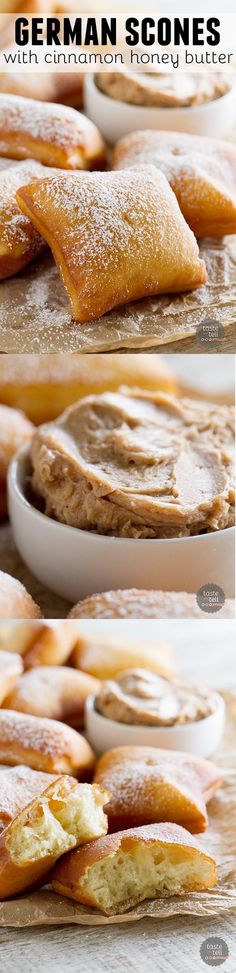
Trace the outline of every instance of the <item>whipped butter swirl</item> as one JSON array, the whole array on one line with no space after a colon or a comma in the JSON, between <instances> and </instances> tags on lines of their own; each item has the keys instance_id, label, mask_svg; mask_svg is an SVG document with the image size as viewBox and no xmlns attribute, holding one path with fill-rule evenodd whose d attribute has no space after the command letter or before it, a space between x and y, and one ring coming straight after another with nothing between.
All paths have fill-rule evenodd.
<instances>
[{"instance_id":1,"label":"whipped butter swirl","mask_svg":"<svg viewBox=\"0 0 236 973\"><path fill-rule=\"evenodd\" d=\"M217 698L215 693L207 688L199 685L188 685L176 679L170 681L160 677L154 673L144 669L133 669L120 674L116 680L109 680L102 683L100 691L95 702L96 710L101 714L111 720L128 724L152 726L169 726L198 721L210 715L216 708Z\"/></svg>"},{"instance_id":2,"label":"whipped butter swirl","mask_svg":"<svg viewBox=\"0 0 236 973\"><path fill-rule=\"evenodd\" d=\"M233 501L233 443L234 435L233 408L185 399L177 400L163 393L129 392L118 392L86 397L67 410L56 422L43 425L37 429L32 440L31 455L33 470L32 482L33 490L43 499L46 514L66 524L102 534L111 534L124 537L142 537L146 538L180 536L222 529L233 523L232 507Z\"/></svg>"}]
</instances>

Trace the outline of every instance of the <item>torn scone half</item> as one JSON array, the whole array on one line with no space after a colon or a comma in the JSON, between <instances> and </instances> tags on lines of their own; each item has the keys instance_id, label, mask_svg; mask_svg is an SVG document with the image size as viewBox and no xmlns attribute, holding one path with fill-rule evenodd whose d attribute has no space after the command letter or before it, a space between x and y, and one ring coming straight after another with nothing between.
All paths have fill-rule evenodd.
<instances>
[{"instance_id":1,"label":"torn scone half","mask_svg":"<svg viewBox=\"0 0 236 973\"><path fill-rule=\"evenodd\" d=\"M79 784L72 778L64 776L59 778L53 783L27 807L17 815L0 837L0 899L4 900L42 882L58 858L66 852L75 847L105 834L107 830L107 819L103 809L109 796L96 785Z\"/></svg>"},{"instance_id":2,"label":"torn scone half","mask_svg":"<svg viewBox=\"0 0 236 973\"><path fill-rule=\"evenodd\" d=\"M75 174L56 174L50 178L20 189L17 194L17 201L23 212L30 219L51 248L69 298L74 319L80 324L100 317L113 308L149 296L171 292L191 291L207 281L204 261L200 260L197 242L181 213L177 200L164 175L153 166L121 171L86 174L81 174L80 178Z\"/></svg>"},{"instance_id":3,"label":"torn scone half","mask_svg":"<svg viewBox=\"0 0 236 973\"><path fill-rule=\"evenodd\" d=\"M76 900L82 904L93 907L108 915L123 913L146 899L154 899L160 896L178 895L184 892L204 891L214 886L216 882L216 862L203 852L192 837L184 828L171 824L158 824L112 834L92 842L84 848L79 849L66 855L54 868L51 882L55 891Z\"/></svg>"}]
</instances>

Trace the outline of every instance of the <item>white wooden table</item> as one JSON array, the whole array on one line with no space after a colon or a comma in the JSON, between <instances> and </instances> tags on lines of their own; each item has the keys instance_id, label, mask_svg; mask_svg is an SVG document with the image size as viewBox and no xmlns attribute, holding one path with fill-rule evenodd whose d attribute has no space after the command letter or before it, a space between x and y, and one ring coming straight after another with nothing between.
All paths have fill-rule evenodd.
<instances>
[{"instance_id":1,"label":"white wooden table","mask_svg":"<svg viewBox=\"0 0 236 973\"><path fill-rule=\"evenodd\" d=\"M0 930L1 971L8 973L63 973L67 969L72 973L127 973L128 969L133 973L160 973L203 973L209 968L200 958L200 946L208 936L214 935L226 940L230 958L219 968L228 973L236 973L236 918L235 913L233 918L211 920L190 918L169 919L158 923L154 920L146 919L131 924L105 927L44 927L16 931L8 928ZM157 637L172 640L176 647L177 660L183 672L190 678L204 679L218 687L232 687L236 680L235 623L231 621L187 621L167 622L129 622L130 634L145 635L153 639ZM86 628L93 623L83 622ZM111 622L111 626L123 624ZM127 630L127 622L123 623Z\"/></svg>"}]
</instances>

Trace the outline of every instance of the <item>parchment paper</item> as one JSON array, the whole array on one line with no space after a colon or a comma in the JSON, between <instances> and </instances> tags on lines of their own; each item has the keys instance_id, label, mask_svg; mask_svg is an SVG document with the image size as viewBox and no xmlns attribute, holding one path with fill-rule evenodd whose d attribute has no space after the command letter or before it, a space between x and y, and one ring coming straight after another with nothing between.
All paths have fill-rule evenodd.
<instances>
[{"instance_id":1,"label":"parchment paper","mask_svg":"<svg viewBox=\"0 0 236 973\"><path fill-rule=\"evenodd\" d=\"M57 269L49 253L16 276L0 283L0 352L15 353L27 352L46 353L61 351L87 353L142 349L165 345L195 335L198 327L210 319L220 322L226 329L236 323L236 235L225 237L224 241L208 239L203 241L200 247L201 255L206 261L209 283L195 291L184 295L168 295L146 299L121 307L90 323L81 325L73 323L66 294ZM236 334L232 351L236 351ZM200 344L199 351L207 351Z\"/></svg>"},{"instance_id":2,"label":"parchment paper","mask_svg":"<svg viewBox=\"0 0 236 973\"><path fill-rule=\"evenodd\" d=\"M218 884L213 890L203 893L191 893L146 902L124 914L113 917L105 917L95 910L81 906L70 900L51 892L48 888L0 905L0 926L28 927L27 926L68 924L103 925L136 921L144 917L151 917L158 920L173 916L188 915L199 917L216 917L236 912L236 689L234 693L224 693L227 710L227 718L226 729L221 749L214 759L222 769L224 786L209 804L209 826L205 834L197 839L205 852L216 858L218 865Z\"/></svg>"}]
</instances>

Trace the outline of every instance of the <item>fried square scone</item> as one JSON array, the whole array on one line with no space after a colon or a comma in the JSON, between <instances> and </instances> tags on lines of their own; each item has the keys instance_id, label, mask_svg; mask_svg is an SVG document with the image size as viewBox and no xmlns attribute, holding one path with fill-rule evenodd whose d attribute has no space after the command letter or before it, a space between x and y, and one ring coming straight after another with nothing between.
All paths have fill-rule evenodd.
<instances>
[{"instance_id":1,"label":"fried square scone","mask_svg":"<svg viewBox=\"0 0 236 973\"><path fill-rule=\"evenodd\" d=\"M83 90L84 78L83 74L71 72L65 73L55 73L50 72L42 73L23 73L12 66L12 71L0 72L0 92L12 94L26 98L36 99L38 101L63 104L79 109L83 107ZM8 49L10 55L11 48Z\"/></svg>"},{"instance_id":2,"label":"fried square scone","mask_svg":"<svg viewBox=\"0 0 236 973\"><path fill-rule=\"evenodd\" d=\"M183 828L176 825L160 823L140 828L130 829L92 841L85 847L69 853L54 868L52 878L53 887L55 891L88 906L96 908L107 915L120 914L135 906L146 899L154 899L160 896L177 895L185 892L202 891L216 885L216 862L200 849L194 838Z\"/></svg>"},{"instance_id":3,"label":"fried square scone","mask_svg":"<svg viewBox=\"0 0 236 973\"><path fill-rule=\"evenodd\" d=\"M0 619L5 619L4 631L9 619L37 619L41 618L41 611L23 584L17 579L0 570ZM0 647L8 651L5 645L5 639L0 630ZM16 651L12 645L10 652Z\"/></svg>"},{"instance_id":4,"label":"fried square scone","mask_svg":"<svg viewBox=\"0 0 236 973\"><path fill-rule=\"evenodd\" d=\"M0 94L0 155L21 160L30 158L38 160L45 165L65 169L86 169L103 167L106 158L106 152L103 140L95 125L85 116L69 107L8 94Z\"/></svg>"},{"instance_id":5,"label":"fried square scone","mask_svg":"<svg viewBox=\"0 0 236 973\"><path fill-rule=\"evenodd\" d=\"M80 623L72 620L42 620L39 622L36 621L24 623L19 621L12 625L6 621L5 624L0 626L0 648L8 652L16 652L21 654L24 658L24 668L29 669L39 666L53 666L63 665L67 660L76 644L80 634ZM41 618L40 614L36 615L12 615L11 617L25 618L29 617L36 618ZM6 618L10 617L6 614Z\"/></svg>"},{"instance_id":6,"label":"fried square scone","mask_svg":"<svg viewBox=\"0 0 236 973\"><path fill-rule=\"evenodd\" d=\"M88 673L99 680L112 679L119 673L135 667L148 668L152 671L157 673L165 678L172 678L175 674L175 667L174 650L172 645L158 640L153 644L143 639L132 638L122 633L120 635L91 631L87 635L82 633L78 639L72 654L70 662L76 668Z\"/></svg>"},{"instance_id":7,"label":"fried square scone","mask_svg":"<svg viewBox=\"0 0 236 973\"><path fill-rule=\"evenodd\" d=\"M13 820L0 837L0 899L4 900L42 882L57 859L68 850L107 833L107 819L103 809L108 795L95 785L79 784L69 776L61 776L53 782L21 812Z\"/></svg>"},{"instance_id":8,"label":"fried square scone","mask_svg":"<svg viewBox=\"0 0 236 973\"><path fill-rule=\"evenodd\" d=\"M56 175L48 180L20 189L16 197L20 206L48 242L51 248L68 294L75 320L82 323L99 317L114 307L155 294L193 290L206 281L206 271L204 262L200 260L197 243L182 215L173 192L163 174L151 166L116 172L98 173L81 177Z\"/></svg>"},{"instance_id":9,"label":"fried square scone","mask_svg":"<svg viewBox=\"0 0 236 973\"><path fill-rule=\"evenodd\" d=\"M163 172L176 196L181 210L188 224L197 237L211 236L219 237L236 232L236 144L202 136L175 132L145 130L133 132L121 139L115 147L113 157L113 169L122 169L145 164L153 164Z\"/></svg>"},{"instance_id":10,"label":"fried square scone","mask_svg":"<svg viewBox=\"0 0 236 973\"><path fill-rule=\"evenodd\" d=\"M40 716L64 722L76 729L81 729L84 724L84 717L85 703L88 696L98 692L100 685L99 681L88 674L74 669L68 666L40 666L24 673L15 686L16 678L5 692L2 705L4 709L8 709L26 713L36 716ZM11 660L17 658L21 661L21 657L4 652L0 652L0 695L1 693L1 656L6 657L9 661L9 669Z\"/></svg>"},{"instance_id":11,"label":"fried square scone","mask_svg":"<svg viewBox=\"0 0 236 973\"><path fill-rule=\"evenodd\" d=\"M25 764L35 770L56 774L70 774L84 780L91 776L95 760L93 752L86 739L80 734L69 726L55 720L37 717L19 712L8 710L0 710L0 763L12 766L19 764Z\"/></svg>"},{"instance_id":12,"label":"fried square scone","mask_svg":"<svg viewBox=\"0 0 236 973\"><path fill-rule=\"evenodd\" d=\"M44 178L46 174L45 167L33 160L27 160L23 162L17 162L9 167L0 169L0 281L17 273L45 250L47 245L32 223L22 212L16 200L16 191L22 186L39 178Z\"/></svg>"},{"instance_id":13,"label":"fried square scone","mask_svg":"<svg viewBox=\"0 0 236 973\"><path fill-rule=\"evenodd\" d=\"M107 751L97 762L94 781L111 794L107 808L109 830L114 831L166 821L181 825L194 834L205 831L208 822L206 804L220 785L221 781L219 772L213 763L191 754L173 751L163 750L154 747L124 746Z\"/></svg>"},{"instance_id":14,"label":"fried square scone","mask_svg":"<svg viewBox=\"0 0 236 973\"><path fill-rule=\"evenodd\" d=\"M12 690L22 673L23 667L21 657L19 654L13 653L10 654L0 650L0 704L1 706L5 698ZM0 580L1 582L1 575Z\"/></svg>"}]
</instances>

